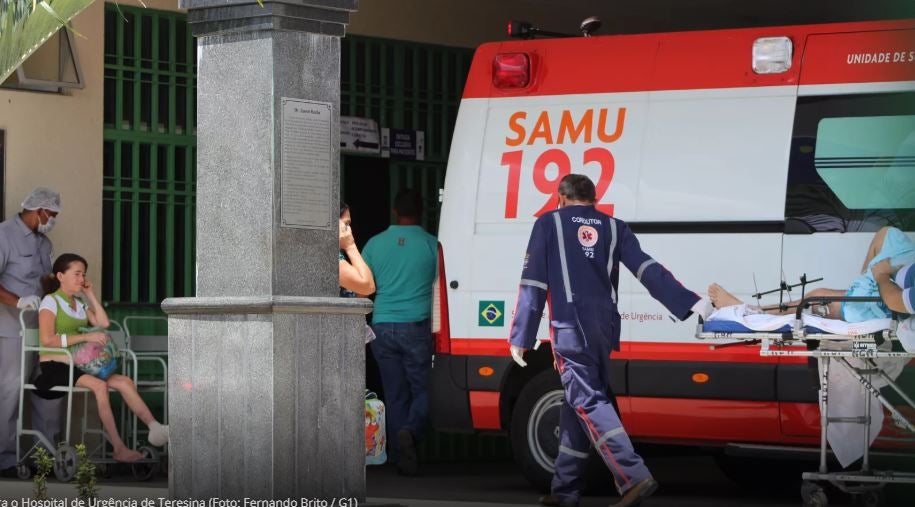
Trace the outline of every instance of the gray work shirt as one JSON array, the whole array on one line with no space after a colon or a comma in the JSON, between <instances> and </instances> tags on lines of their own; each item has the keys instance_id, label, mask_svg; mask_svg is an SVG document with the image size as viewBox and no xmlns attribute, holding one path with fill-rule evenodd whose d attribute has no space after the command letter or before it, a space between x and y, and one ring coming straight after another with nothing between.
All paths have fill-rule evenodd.
<instances>
[{"instance_id":1,"label":"gray work shirt","mask_svg":"<svg viewBox=\"0 0 915 507\"><path fill-rule=\"evenodd\" d=\"M44 234L32 231L18 215L0 223L0 285L10 292L20 297L31 295L42 296L40 279L51 272L52 243ZM0 304L0 337L20 337L19 308ZM33 326L36 320L33 315L28 325Z\"/></svg>"}]
</instances>

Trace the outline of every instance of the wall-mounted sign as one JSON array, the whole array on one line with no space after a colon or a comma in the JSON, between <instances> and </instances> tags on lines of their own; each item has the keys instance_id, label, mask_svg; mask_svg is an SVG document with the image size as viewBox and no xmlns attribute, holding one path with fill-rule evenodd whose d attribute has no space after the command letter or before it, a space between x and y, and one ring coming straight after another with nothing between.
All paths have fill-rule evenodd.
<instances>
[{"instance_id":1,"label":"wall-mounted sign","mask_svg":"<svg viewBox=\"0 0 915 507\"><path fill-rule=\"evenodd\" d=\"M332 161L333 148L331 130L333 104L282 97L281 122L281 227L317 229L330 229L337 224L330 219L335 213L331 210L332 180Z\"/></svg>"},{"instance_id":2,"label":"wall-mounted sign","mask_svg":"<svg viewBox=\"0 0 915 507\"><path fill-rule=\"evenodd\" d=\"M397 159L414 160L424 160L425 144L423 131L389 128L381 128L381 151L382 157L388 157Z\"/></svg>"},{"instance_id":3,"label":"wall-mounted sign","mask_svg":"<svg viewBox=\"0 0 915 507\"><path fill-rule=\"evenodd\" d=\"M340 116L340 147L342 151L352 153L379 154L380 148L379 130L376 121L368 118Z\"/></svg>"}]
</instances>

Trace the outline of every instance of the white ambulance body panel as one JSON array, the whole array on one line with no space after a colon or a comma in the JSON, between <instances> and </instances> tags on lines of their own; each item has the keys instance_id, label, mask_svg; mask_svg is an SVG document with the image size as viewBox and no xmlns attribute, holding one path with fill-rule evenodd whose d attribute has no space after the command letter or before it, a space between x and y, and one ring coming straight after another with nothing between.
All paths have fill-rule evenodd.
<instances>
[{"instance_id":1,"label":"white ambulance body panel","mask_svg":"<svg viewBox=\"0 0 915 507\"><path fill-rule=\"evenodd\" d=\"M561 178L556 162L534 167L548 151L568 160L573 172L586 174L599 185L608 173L599 160L583 163L590 149L604 150L613 157L611 180L598 204L613 204L613 215L628 221L651 222L758 220L781 220L784 215L784 190L796 87L772 87L764 89L717 90L583 95L463 100L447 178L440 233L448 280L458 280L459 288L448 292L452 338L506 338L507 327L478 326L478 301L505 301L506 323L510 321L527 240L537 211L543 208L550 196L539 190L535 176L554 184ZM686 286L700 293L714 280L744 295L753 291L753 278L768 288L779 283L781 234L754 234L752 247L735 250L735 235L654 234L640 236L644 249L670 268ZM619 287L624 339L634 338L632 328L638 329L639 341L692 341L693 328L671 321L667 313L625 269ZM564 112L580 123L584 115L592 115L591 143L582 132L574 143L567 130L560 145L558 123ZM550 119L552 143L545 143L542 136L530 141L533 129L542 115ZM611 143L597 142L596 128L613 135L620 109L625 117L619 138ZM516 182L511 179L506 153L521 160ZM507 196L517 185L517 207ZM543 321L539 338L547 339L547 324ZM512 124L512 115L523 114L525 119ZM606 111L606 123L599 125L600 111ZM511 128L522 126L524 137Z\"/></svg>"}]
</instances>

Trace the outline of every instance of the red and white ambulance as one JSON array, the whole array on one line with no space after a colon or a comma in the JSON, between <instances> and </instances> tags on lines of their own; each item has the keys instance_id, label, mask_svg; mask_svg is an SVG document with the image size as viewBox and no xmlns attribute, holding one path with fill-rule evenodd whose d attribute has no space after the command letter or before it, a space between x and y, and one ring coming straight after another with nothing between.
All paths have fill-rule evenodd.
<instances>
[{"instance_id":1,"label":"red and white ambulance","mask_svg":"<svg viewBox=\"0 0 915 507\"><path fill-rule=\"evenodd\" d=\"M629 222L647 252L670 269L684 285L702 294L715 281L742 298L806 277L824 279L811 287L845 288L860 271L867 246L878 227L891 224L915 236L915 20L510 41L485 44L476 51L460 107L446 177L439 231L441 263L434 310L435 346L431 401L434 426L449 430L508 430L516 456L530 479L541 483L549 477L557 448L559 381L553 369L545 318L540 329L541 348L527 356L529 367L521 369L510 361L507 341L527 239L536 216L557 206L556 187L563 174L586 173L596 182L599 209ZM619 299L622 322L622 351L614 354L611 383L625 427L635 440L719 447L730 452L760 452L817 446L820 432L815 379L806 362L792 358L760 357L758 346L738 345L714 349L694 339L696 322L678 323L623 269ZM915 372L910 368L900 382L915 388Z\"/></svg>"}]
</instances>

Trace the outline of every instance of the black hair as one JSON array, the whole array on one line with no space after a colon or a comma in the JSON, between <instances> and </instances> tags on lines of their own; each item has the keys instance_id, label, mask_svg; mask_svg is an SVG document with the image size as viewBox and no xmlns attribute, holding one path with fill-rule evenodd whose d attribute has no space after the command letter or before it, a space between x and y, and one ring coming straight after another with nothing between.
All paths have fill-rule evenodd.
<instances>
[{"instance_id":1,"label":"black hair","mask_svg":"<svg viewBox=\"0 0 915 507\"><path fill-rule=\"evenodd\" d=\"M340 215L339 215L342 219L343 214L350 209L350 206L346 203L342 201L340 203Z\"/></svg>"},{"instance_id":2,"label":"black hair","mask_svg":"<svg viewBox=\"0 0 915 507\"><path fill-rule=\"evenodd\" d=\"M56 275L67 271L74 262L81 262L88 271L88 263L82 256L72 253L64 253L57 257L52 267L52 273L42 278L41 280L45 295L53 293L60 288L60 283Z\"/></svg>"},{"instance_id":3,"label":"black hair","mask_svg":"<svg viewBox=\"0 0 915 507\"><path fill-rule=\"evenodd\" d=\"M570 200L587 202L592 203L596 201L596 195L595 186L591 179L584 175L578 174L568 174L559 182L558 193Z\"/></svg>"},{"instance_id":4,"label":"black hair","mask_svg":"<svg viewBox=\"0 0 915 507\"><path fill-rule=\"evenodd\" d=\"M398 216L403 217L420 219L422 214L423 208L422 197L418 192L412 189L407 188L399 191L396 195L394 201L394 208Z\"/></svg>"}]
</instances>

